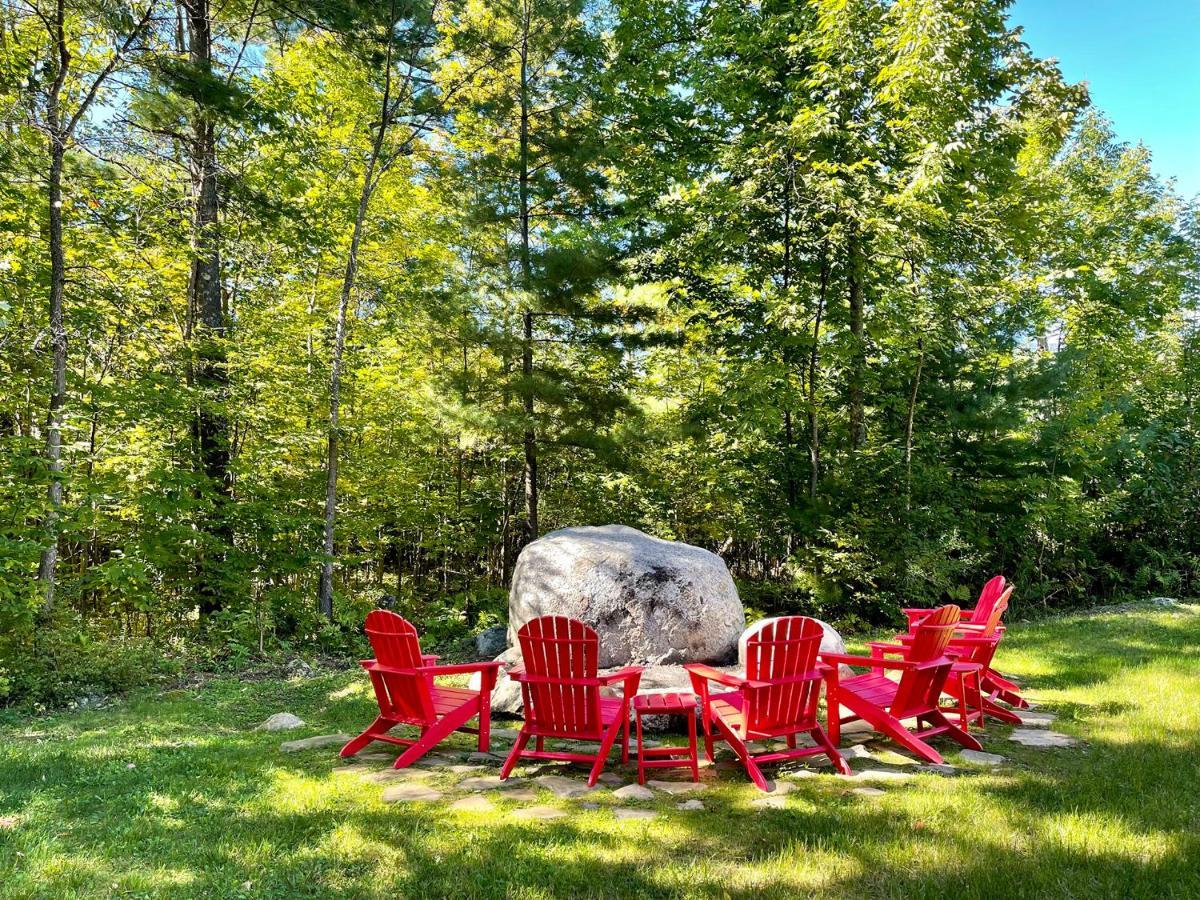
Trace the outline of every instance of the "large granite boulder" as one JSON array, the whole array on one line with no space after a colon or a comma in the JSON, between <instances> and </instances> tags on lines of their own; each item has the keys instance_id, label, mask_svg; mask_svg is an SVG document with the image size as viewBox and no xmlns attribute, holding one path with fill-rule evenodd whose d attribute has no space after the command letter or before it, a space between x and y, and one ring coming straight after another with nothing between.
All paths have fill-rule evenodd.
<instances>
[{"instance_id":1,"label":"large granite boulder","mask_svg":"<svg viewBox=\"0 0 1200 900\"><path fill-rule=\"evenodd\" d=\"M657 665L688 662L731 662L745 622L744 611L729 571L717 555L692 545L658 539L629 526L562 528L526 545L515 564L509 603L509 647L517 647L517 631L528 621L541 615L564 615L586 622L599 633L601 668L631 664Z\"/></svg>"},{"instance_id":2,"label":"large granite boulder","mask_svg":"<svg viewBox=\"0 0 1200 900\"><path fill-rule=\"evenodd\" d=\"M823 635L820 646L822 652L843 654L847 653L844 641L839 633L833 627L822 621L813 619L822 627ZM746 649L748 640L771 622L777 621L779 617L760 619L749 626L739 638L738 643L737 661L740 670L744 672L746 661ZM855 673L847 666L841 665L839 670L843 677L850 677Z\"/></svg>"}]
</instances>

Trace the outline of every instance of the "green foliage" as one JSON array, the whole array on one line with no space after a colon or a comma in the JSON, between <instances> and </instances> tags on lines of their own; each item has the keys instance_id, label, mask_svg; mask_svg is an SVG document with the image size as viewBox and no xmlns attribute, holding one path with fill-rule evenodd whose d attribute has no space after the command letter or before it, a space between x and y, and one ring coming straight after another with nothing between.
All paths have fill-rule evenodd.
<instances>
[{"instance_id":1,"label":"green foliage","mask_svg":"<svg viewBox=\"0 0 1200 900\"><path fill-rule=\"evenodd\" d=\"M115 58L130 12L113 4L65 3L74 69L64 88L70 108L111 60L117 65L67 151L63 202L68 362L56 611L44 612L37 562L48 541L46 414L51 392L46 106L54 62L45 23L23 4L0 2L0 686L0 703L54 703L90 689L113 691L158 672L153 656L233 669L303 653L359 654L362 615L382 603L413 617L430 642L452 645L504 616L504 591L526 534L526 445L537 453L541 529L619 521L721 552L755 612L806 612L849 626L890 622L899 606L969 599L996 570L1015 580L1017 616L1130 592L1195 595L1200 571L1199 341L1200 227L1196 209L1153 176L1148 149L1120 144L1085 92L1020 42L1001 0L777 1L343 3L225 4L212 14L216 51L211 68L191 62L167 16ZM314 613L322 540L331 343L355 215L386 89L391 115L360 244L342 377L334 620ZM198 120L215 130L224 331L196 333L189 298L197 192L186 141ZM205 472L198 420L228 424L228 478Z\"/></svg>"}]
</instances>

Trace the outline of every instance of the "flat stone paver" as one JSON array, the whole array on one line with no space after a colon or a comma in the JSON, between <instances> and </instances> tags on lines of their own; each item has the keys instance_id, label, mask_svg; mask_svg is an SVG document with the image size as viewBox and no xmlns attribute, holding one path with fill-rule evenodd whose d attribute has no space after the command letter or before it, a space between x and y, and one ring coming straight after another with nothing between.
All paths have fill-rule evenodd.
<instances>
[{"instance_id":1,"label":"flat stone paver","mask_svg":"<svg viewBox=\"0 0 1200 900\"><path fill-rule=\"evenodd\" d=\"M886 792L881 789L873 787L859 787L852 789L851 793L856 795L871 798L875 798L884 796Z\"/></svg>"},{"instance_id":2,"label":"flat stone paver","mask_svg":"<svg viewBox=\"0 0 1200 900\"><path fill-rule=\"evenodd\" d=\"M541 805L515 810L512 814L513 818L524 821L547 821L567 817L567 812L555 807Z\"/></svg>"},{"instance_id":3,"label":"flat stone paver","mask_svg":"<svg viewBox=\"0 0 1200 900\"><path fill-rule=\"evenodd\" d=\"M346 765L333 768L330 774L335 776L352 775L362 775L370 771L366 766L360 765Z\"/></svg>"},{"instance_id":4,"label":"flat stone paver","mask_svg":"<svg viewBox=\"0 0 1200 900\"><path fill-rule=\"evenodd\" d=\"M361 752L351 758L358 761L371 762L379 762L394 763L399 754L397 753L390 753L379 751L372 751L368 752Z\"/></svg>"},{"instance_id":5,"label":"flat stone paver","mask_svg":"<svg viewBox=\"0 0 1200 900\"><path fill-rule=\"evenodd\" d=\"M490 730L490 738L511 741L516 741L519 736L519 732L517 730L505 728L494 728Z\"/></svg>"},{"instance_id":6,"label":"flat stone paver","mask_svg":"<svg viewBox=\"0 0 1200 900\"><path fill-rule=\"evenodd\" d=\"M670 794L674 795L707 790L708 785L702 782L648 780L646 785L652 788Z\"/></svg>"},{"instance_id":7,"label":"flat stone paver","mask_svg":"<svg viewBox=\"0 0 1200 900\"><path fill-rule=\"evenodd\" d=\"M407 781L423 781L434 777L434 772L427 770L409 768L398 770L389 768L381 771L370 771L361 775L362 780L371 783L389 783Z\"/></svg>"},{"instance_id":8,"label":"flat stone paver","mask_svg":"<svg viewBox=\"0 0 1200 900\"><path fill-rule=\"evenodd\" d=\"M1000 765L1006 761L1006 757L998 754L994 754L970 749L963 749L959 754L962 759L968 762L991 766Z\"/></svg>"},{"instance_id":9,"label":"flat stone paver","mask_svg":"<svg viewBox=\"0 0 1200 900\"><path fill-rule=\"evenodd\" d=\"M782 796L796 789L796 785L787 781L769 780L767 782L769 795L775 795Z\"/></svg>"},{"instance_id":10,"label":"flat stone paver","mask_svg":"<svg viewBox=\"0 0 1200 900\"><path fill-rule=\"evenodd\" d=\"M855 759L873 759L874 757L871 751L861 745L855 745L838 749L843 757L848 760Z\"/></svg>"},{"instance_id":11,"label":"flat stone paver","mask_svg":"<svg viewBox=\"0 0 1200 900\"><path fill-rule=\"evenodd\" d=\"M493 753L476 751L469 754L467 758L467 762L477 764L481 763L491 765L498 765L503 763L504 758Z\"/></svg>"},{"instance_id":12,"label":"flat stone paver","mask_svg":"<svg viewBox=\"0 0 1200 900\"><path fill-rule=\"evenodd\" d=\"M538 792L532 788L526 787L517 787L505 791L500 795L503 799L523 803L535 801L538 797Z\"/></svg>"},{"instance_id":13,"label":"flat stone paver","mask_svg":"<svg viewBox=\"0 0 1200 900\"><path fill-rule=\"evenodd\" d=\"M623 808L618 807L613 810L615 818L619 821L642 820L652 820L658 817L656 811L645 809Z\"/></svg>"},{"instance_id":14,"label":"flat stone paver","mask_svg":"<svg viewBox=\"0 0 1200 900\"><path fill-rule=\"evenodd\" d=\"M287 753L320 748L335 745L344 745L351 739L349 735L341 734L330 734L328 735L321 735L280 743L280 751Z\"/></svg>"},{"instance_id":15,"label":"flat stone paver","mask_svg":"<svg viewBox=\"0 0 1200 900\"><path fill-rule=\"evenodd\" d=\"M614 772L602 772L598 777L598 782L611 786L619 786L625 784L625 778Z\"/></svg>"},{"instance_id":16,"label":"flat stone paver","mask_svg":"<svg viewBox=\"0 0 1200 900\"><path fill-rule=\"evenodd\" d=\"M696 811L705 809L703 802L697 799L689 799L676 805L675 809L687 811Z\"/></svg>"},{"instance_id":17,"label":"flat stone paver","mask_svg":"<svg viewBox=\"0 0 1200 900\"><path fill-rule=\"evenodd\" d=\"M399 802L429 802L441 799L441 793L425 785L419 784L398 784L386 788L382 795L383 801L388 803Z\"/></svg>"},{"instance_id":18,"label":"flat stone paver","mask_svg":"<svg viewBox=\"0 0 1200 900\"><path fill-rule=\"evenodd\" d=\"M559 775L541 775L536 778L537 783L551 791L560 798L571 798L583 795L595 789L590 787L583 781Z\"/></svg>"},{"instance_id":19,"label":"flat stone paver","mask_svg":"<svg viewBox=\"0 0 1200 900\"><path fill-rule=\"evenodd\" d=\"M511 777L506 780L501 780L499 775L485 775L465 779L458 784L459 789L471 791L479 791L512 788L522 785L524 780L519 777Z\"/></svg>"},{"instance_id":20,"label":"flat stone paver","mask_svg":"<svg viewBox=\"0 0 1200 900\"><path fill-rule=\"evenodd\" d=\"M472 795L458 800L451 804L450 808L456 811L476 813L485 813L494 811L495 806L491 801L484 797L476 795Z\"/></svg>"},{"instance_id":21,"label":"flat stone paver","mask_svg":"<svg viewBox=\"0 0 1200 900\"><path fill-rule=\"evenodd\" d=\"M1021 720L1023 725L1030 727L1047 727L1056 720L1056 714L1045 712L1036 712L1025 710L1016 710L1015 713Z\"/></svg>"},{"instance_id":22,"label":"flat stone paver","mask_svg":"<svg viewBox=\"0 0 1200 900\"><path fill-rule=\"evenodd\" d=\"M255 728L255 730L272 731L280 731L289 730L305 726L305 722L293 714L288 712L275 713Z\"/></svg>"},{"instance_id":23,"label":"flat stone paver","mask_svg":"<svg viewBox=\"0 0 1200 900\"><path fill-rule=\"evenodd\" d=\"M1010 735L1010 740L1026 746L1045 748L1055 748L1070 747L1076 745L1076 740L1070 736L1049 730L1017 728Z\"/></svg>"},{"instance_id":24,"label":"flat stone paver","mask_svg":"<svg viewBox=\"0 0 1200 900\"><path fill-rule=\"evenodd\" d=\"M411 765L428 768L446 768L451 765L460 764L464 759L460 756L450 756L443 754L434 754L425 756L413 762Z\"/></svg>"},{"instance_id":25,"label":"flat stone paver","mask_svg":"<svg viewBox=\"0 0 1200 900\"><path fill-rule=\"evenodd\" d=\"M630 784L613 791L613 796L621 800L651 800L655 796L653 791L647 787L639 784Z\"/></svg>"},{"instance_id":26,"label":"flat stone paver","mask_svg":"<svg viewBox=\"0 0 1200 900\"><path fill-rule=\"evenodd\" d=\"M875 782L904 782L914 780L917 776L911 772L902 772L889 770L873 769L867 769L850 776L856 780Z\"/></svg>"},{"instance_id":27,"label":"flat stone paver","mask_svg":"<svg viewBox=\"0 0 1200 900\"><path fill-rule=\"evenodd\" d=\"M817 777L818 774L807 768L799 768L780 773L781 776L793 779L801 779Z\"/></svg>"}]
</instances>

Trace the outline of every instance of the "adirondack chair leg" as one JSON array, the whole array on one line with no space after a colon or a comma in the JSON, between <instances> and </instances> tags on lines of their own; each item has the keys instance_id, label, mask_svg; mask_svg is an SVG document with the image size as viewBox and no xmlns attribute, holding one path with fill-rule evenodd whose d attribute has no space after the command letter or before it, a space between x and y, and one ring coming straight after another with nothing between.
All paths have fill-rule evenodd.
<instances>
[{"instance_id":1,"label":"adirondack chair leg","mask_svg":"<svg viewBox=\"0 0 1200 900\"><path fill-rule=\"evenodd\" d=\"M486 691L486 684L480 695L480 707L478 723L478 738L477 747L479 752L488 752L490 745L490 724L491 702L490 691Z\"/></svg>"},{"instance_id":2,"label":"adirondack chair leg","mask_svg":"<svg viewBox=\"0 0 1200 900\"><path fill-rule=\"evenodd\" d=\"M621 764L627 764L629 760L630 732L630 726L628 712L626 708L622 733L622 743ZM639 747L640 745L640 733L639 735Z\"/></svg>"},{"instance_id":3,"label":"adirondack chair leg","mask_svg":"<svg viewBox=\"0 0 1200 900\"><path fill-rule=\"evenodd\" d=\"M384 734L397 724L394 720L379 715L371 725L358 736L346 743L340 752L340 757L348 757L356 754L374 740L379 735Z\"/></svg>"},{"instance_id":4,"label":"adirondack chair leg","mask_svg":"<svg viewBox=\"0 0 1200 900\"><path fill-rule=\"evenodd\" d=\"M966 748L982 752L982 744L973 736L950 722L943 713L935 711L927 714L925 718L935 725L944 726L946 730L944 734Z\"/></svg>"},{"instance_id":5,"label":"adirondack chair leg","mask_svg":"<svg viewBox=\"0 0 1200 900\"><path fill-rule=\"evenodd\" d=\"M514 768L530 737L523 727L520 733L502 767L500 775L500 780L506 780L509 776Z\"/></svg>"},{"instance_id":6,"label":"adirondack chair leg","mask_svg":"<svg viewBox=\"0 0 1200 900\"><path fill-rule=\"evenodd\" d=\"M594 787L607 759L609 753L622 727L619 721L613 723L605 733L597 756L588 778L588 787Z\"/></svg>"},{"instance_id":7,"label":"adirondack chair leg","mask_svg":"<svg viewBox=\"0 0 1200 900\"><path fill-rule=\"evenodd\" d=\"M755 762L744 741L730 731L722 727L728 742L739 758L753 783L764 792L768 791L768 786L760 768Z\"/></svg>"},{"instance_id":8,"label":"adirondack chair leg","mask_svg":"<svg viewBox=\"0 0 1200 900\"><path fill-rule=\"evenodd\" d=\"M472 703L468 703L444 716L426 730L416 742L397 758L393 768L403 769L423 756L444 739L458 729L478 713L478 706Z\"/></svg>"},{"instance_id":9,"label":"adirondack chair leg","mask_svg":"<svg viewBox=\"0 0 1200 900\"><path fill-rule=\"evenodd\" d=\"M544 738L541 736L537 736L535 742L535 751L540 753L544 751Z\"/></svg>"},{"instance_id":10,"label":"adirondack chair leg","mask_svg":"<svg viewBox=\"0 0 1200 900\"><path fill-rule=\"evenodd\" d=\"M1000 706L986 698L982 698L981 705L984 715L1012 724L1018 725L1022 724L1021 718L1016 714L1010 710Z\"/></svg>"},{"instance_id":11,"label":"adirondack chair leg","mask_svg":"<svg viewBox=\"0 0 1200 900\"><path fill-rule=\"evenodd\" d=\"M849 776L853 774L848 763L831 741L829 737L822 728L818 727L808 732L816 743L823 748L827 757L841 774Z\"/></svg>"},{"instance_id":12,"label":"adirondack chair leg","mask_svg":"<svg viewBox=\"0 0 1200 900\"><path fill-rule=\"evenodd\" d=\"M866 721L876 730L884 734L897 743L933 764L943 764L943 758L933 747L915 736L904 727L899 720L889 714L876 712L876 714L869 717L861 717Z\"/></svg>"},{"instance_id":13,"label":"adirondack chair leg","mask_svg":"<svg viewBox=\"0 0 1200 900\"><path fill-rule=\"evenodd\" d=\"M795 732L787 735L785 740L789 749L796 749L797 743L796 736Z\"/></svg>"},{"instance_id":14,"label":"adirondack chair leg","mask_svg":"<svg viewBox=\"0 0 1200 900\"><path fill-rule=\"evenodd\" d=\"M841 715L840 711L841 707L836 679L826 677L825 681L826 689L826 731L830 741L834 746L838 746L840 742Z\"/></svg>"}]
</instances>

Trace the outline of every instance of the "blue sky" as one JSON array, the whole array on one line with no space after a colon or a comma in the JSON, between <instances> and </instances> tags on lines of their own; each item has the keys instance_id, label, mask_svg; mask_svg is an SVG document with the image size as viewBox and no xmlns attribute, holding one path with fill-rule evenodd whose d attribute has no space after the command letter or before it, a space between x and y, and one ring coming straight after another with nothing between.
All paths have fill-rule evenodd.
<instances>
[{"instance_id":1,"label":"blue sky","mask_svg":"<svg viewBox=\"0 0 1200 900\"><path fill-rule=\"evenodd\" d=\"M1010 11L1010 23L1025 26L1025 40L1039 57L1057 57L1067 80L1088 81L1094 103L1109 115L1120 138L1130 142L1143 141L1153 154L1155 171L1162 177L1176 177L1179 192L1186 196L1200 194L1200 0L1016 0Z\"/></svg>"}]
</instances>

